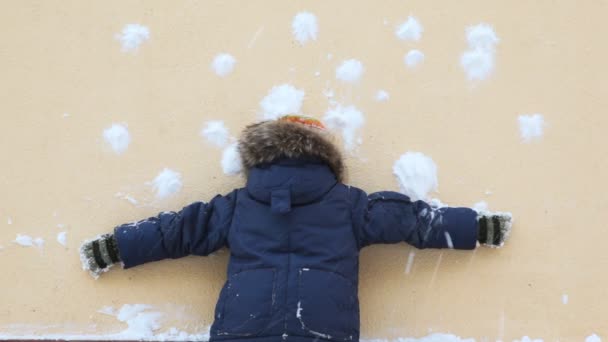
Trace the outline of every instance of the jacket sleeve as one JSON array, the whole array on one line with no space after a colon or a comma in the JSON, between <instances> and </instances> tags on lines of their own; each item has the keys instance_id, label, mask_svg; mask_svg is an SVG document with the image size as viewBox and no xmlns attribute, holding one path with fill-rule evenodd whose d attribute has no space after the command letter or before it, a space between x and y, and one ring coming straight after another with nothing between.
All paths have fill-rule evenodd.
<instances>
[{"instance_id":1,"label":"jacket sleeve","mask_svg":"<svg viewBox=\"0 0 608 342\"><path fill-rule=\"evenodd\" d=\"M477 214L474 210L467 208L433 208L424 201L412 201L406 196L399 193L387 191L374 193L369 196L359 189L359 194L354 194L353 223L356 237L360 248L373 244L389 244L401 242L406 242L418 248L438 248L475 249L477 242Z\"/></svg>"},{"instance_id":2,"label":"jacket sleeve","mask_svg":"<svg viewBox=\"0 0 608 342\"><path fill-rule=\"evenodd\" d=\"M115 228L114 233L117 241L119 253L125 268L129 268L145 263L170 258L180 258L191 254L205 256L227 245L227 238L234 210L237 190L226 196L217 196L208 203L196 202L184 207L180 212L163 212L156 216L133 223L124 224Z\"/></svg>"}]
</instances>

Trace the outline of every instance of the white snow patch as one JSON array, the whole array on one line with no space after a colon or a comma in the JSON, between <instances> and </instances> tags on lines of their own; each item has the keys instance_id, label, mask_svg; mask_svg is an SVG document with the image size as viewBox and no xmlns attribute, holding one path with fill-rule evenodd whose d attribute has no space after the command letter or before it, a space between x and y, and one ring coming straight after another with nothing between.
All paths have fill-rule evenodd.
<instances>
[{"instance_id":1,"label":"white snow patch","mask_svg":"<svg viewBox=\"0 0 608 342\"><path fill-rule=\"evenodd\" d=\"M379 102L383 102L388 100L390 97L389 93L384 90L380 89L382 90L378 90L375 96L375 100Z\"/></svg>"},{"instance_id":2,"label":"white snow patch","mask_svg":"<svg viewBox=\"0 0 608 342\"><path fill-rule=\"evenodd\" d=\"M67 233L66 231L62 231L57 234L57 242L64 246L67 246Z\"/></svg>"},{"instance_id":3,"label":"white snow patch","mask_svg":"<svg viewBox=\"0 0 608 342\"><path fill-rule=\"evenodd\" d=\"M352 83L357 82L361 77L364 71L364 67L362 63L358 60L354 59L344 60L336 70L336 78L340 80L345 82Z\"/></svg>"},{"instance_id":4,"label":"white snow patch","mask_svg":"<svg viewBox=\"0 0 608 342\"><path fill-rule=\"evenodd\" d=\"M43 239L39 237L34 239L34 245L35 243L37 247L43 247L44 243L44 239Z\"/></svg>"},{"instance_id":5,"label":"white snow patch","mask_svg":"<svg viewBox=\"0 0 608 342\"><path fill-rule=\"evenodd\" d=\"M460 62L469 80L484 80L492 73L495 67L495 48L499 41L493 29L490 25L484 23L469 27L466 30L467 42L469 46L469 50L465 51L461 56Z\"/></svg>"},{"instance_id":6,"label":"white snow patch","mask_svg":"<svg viewBox=\"0 0 608 342\"><path fill-rule=\"evenodd\" d=\"M521 340L515 340L512 342L543 342L543 340L541 339L531 339L531 338L527 336L523 336Z\"/></svg>"},{"instance_id":7,"label":"white snow patch","mask_svg":"<svg viewBox=\"0 0 608 342\"><path fill-rule=\"evenodd\" d=\"M436 191L438 186L437 175L437 168L435 163L430 157L418 152L407 152L400 157L393 165L393 173L397 178L401 192L410 197L413 201L426 199L430 191Z\"/></svg>"},{"instance_id":8,"label":"white snow patch","mask_svg":"<svg viewBox=\"0 0 608 342\"><path fill-rule=\"evenodd\" d=\"M473 205L473 209L478 212L485 212L489 211L489 208L487 202L483 201L479 201Z\"/></svg>"},{"instance_id":9,"label":"white snow patch","mask_svg":"<svg viewBox=\"0 0 608 342\"><path fill-rule=\"evenodd\" d=\"M317 39L318 30L318 26L317 19L315 15L309 12L301 12L295 15L292 22L292 32L295 38L299 43L303 45L309 41L313 41Z\"/></svg>"},{"instance_id":10,"label":"white snow patch","mask_svg":"<svg viewBox=\"0 0 608 342\"><path fill-rule=\"evenodd\" d=\"M220 147L224 147L227 143L229 139L229 132L223 121L214 120L212 121L208 121L205 126L200 133L207 141L216 146Z\"/></svg>"},{"instance_id":11,"label":"white snow patch","mask_svg":"<svg viewBox=\"0 0 608 342\"><path fill-rule=\"evenodd\" d=\"M222 169L225 174L233 176L239 174L242 170L242 163L237 143L233 143L224 149L222 156L221 163Z\"/></svg>"},{"instance_id":12,"label":"white snow patch","mask_svg":"<svg viewBox=\"0 0 608 342\"><path fill-rule=\"evenodd\" d=\"M180 190L182 186L181 178L181 174L165 167L156 177L153 182L153 186L156 192L156 196L159 200L167 197L176 193Z\"/></svg>"},{"instance_id":13,"label":"white snow patch","mask_svg":"<svg viewBox=\"0 0 608 342\"><path fill-rule=\"evenodd\" d=\"M438 333L434 333L427 336L419 338L399 338L391 340L385 339L361 339L360 342L475 342L475 340L471 338L462 338L455 335L450 334Z\"/></svg>"},{"instance_id":14,"label":"white snow patch","mask_svg":"<svg viewBox=\"0 0 608 342\"><path fill-rule=\"evenodd\" d=\"M126 125L120 124L114 124L108 128L104 130L103 135L106 142L112 149L116 154L121 154L126 151L131 140L129 132Z\"/></svg>"},{"instance_id":15,"label":"white snow patch","mask_svg":"<svg viewBox=\"0 0 608 342\"><path fill-rule=\"evenodd\" d=\"M13 241L21 246L30 247L34 245L34 239L31 237L27 235L17 234L16 239Z\"/></svg>"},{"instance_id":16,"label":"white snow patch","mask_svg":"<svg viewBox=\"0 0 608 342\"><path fill-rule=\"evenodd\" d=\"M111 306L105 306L98 310L97 312L108 315L115 316L116 314L114 308Z\"/></svg>"},{"instance_id":17,"label":"white snow patch","mask_svg":"<svg viewBox=\"0 0 608 342\"><path fill-rule=\"evenodd\" d=\"M586 337L585 342L600 342L602 341L600 337L598 335L594 334L591 335Z\"/></svg>"},{"instance_id":18,"label":"white snow patch","mask_svg":"<svg viewBox=\"0 0 608 342\"><path fill-rule=\"evenodd\" d=\"M437 198L433 198L427 203L434 209L448 207L448 205L442 202L441 201L441 200Z\"/></svg>"},{"instance_id":19,"label":"white snow patch","mask_svg":"<svg viewBox=\"0 0 608 342\"><path fill-rule=\"evenodd\" d=\"M329 129L338 131L341 133L346 150L352 150L356 147L357 141L357 132L364 124L365 120L362 112L354 106L348 106L336 105L335 107L328 109L323 119L323 121Z\"/></svg>"},{"instance_id":20,"label":"white snow patch","mask_svg":"<svg viewBox=\"0 0 608 342\"><path fill-rule=\"evenodd\" d=\"M414 259L415 255L415 250L414 252L413 250L409 252L408 258L406 266L405 271L406 274L410 274Z\"/></svg>"},{"instance_id":21,"label":"white snow patch","mask_svg":"<svg viewBox=\"0 0 608 342\"><path fill-rule=\"evenodd\" d=\"M274 120L284 115L293 114L300 114L302 103L305 95L304 91L300 90L289 84L283 84L278 86L274 86L262 100L260 104L261 109L264 120Z\"/></svg>"},{"instance_id":22,"label":"white snow patch","mask_svg":"<svg viewBox=\"0 0 608 342\"><path fill-rule=\"evenodd\" d=\"M540 139L543 135L544 125L545 127L544 117L540 114L533 114L531 115L520 115L518 118L520 135L522 140L527 143L537 139Z\"/></svg>"},{"instance_id":23,"label":"white snow patch","mask_svg":"<svg viewBox=\"0 0 608 342\"><path fill-rule=\"evenodd\" d=\"M405 55L404 60L404 62L408 68L413 68L417 66L424 61L425 57L424 53L418 50L413 49L415 50L411 50Z\"/></svg>"},{"instance_id":24,"label":"white snow patch","mask_svg":"<svg viewBox=\"0 0 608 342\"><path fill-rule=\"evenodd\" d=\"M569 296L566 294L562 294L562 302L564 305L568 304L569 300Z\"/></svg>"},{"instance_id":25,"label":"white snow patch","mask_svg":"<svg viewBox=\"0 0 608 342\"><path fill-rule=\"evenodd\" d=\"M148 27L138 24L127 24L123 29L121 33L116 36L116 37L120 42L122 46L122 50L125 52L133 52L137 51L139 47L143 42L149 40L150 34Z\"/></svg>"},{"instance_id":26,"label":"white snow patch","mask_svg":"<svg viewBox=\"0 0 608 342\"><path fill-rule=\"evenodd\" d=\"M395 35L400 39L406 41L419 41L423 32L423 28L419 21L413 16L409 16L407 20L396 28Z\"/></svg>"},{"instance_id":27,"label":"white snow patch","mask_svg":"<svg viewBox=\"0 0 608 342\"><path fill-rule=\"evenodd\" d=\"M218 76L222 77L226 76L232 72L236 63L236 59L231 55L227 53L221 53L216 56L211 64L211 66L214 71Z\"/></svg>"}]
</instances>

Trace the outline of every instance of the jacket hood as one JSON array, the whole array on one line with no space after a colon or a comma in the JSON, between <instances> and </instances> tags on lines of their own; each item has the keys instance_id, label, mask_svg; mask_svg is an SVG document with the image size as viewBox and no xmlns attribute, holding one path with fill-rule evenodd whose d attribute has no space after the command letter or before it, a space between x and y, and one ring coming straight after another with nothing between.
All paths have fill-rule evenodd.
<instances>
[{"instance_id":1,"label":"jacket hood","mask_svg":"<svg viewBox=\"0 0 608 342\"><path fill-rule=\"evenodd\" d=\"M332 140L331 135L319 129L310 127L297 123L281 121L265 121L247 126L242 133L238 143L238 147L246 176L251 169L259 165L271 163L283 159L298 159L303 160L307 159L320 161L329 167L339 182L344 182L345 170L341 153Z\"/></svg>"}]
</instances>

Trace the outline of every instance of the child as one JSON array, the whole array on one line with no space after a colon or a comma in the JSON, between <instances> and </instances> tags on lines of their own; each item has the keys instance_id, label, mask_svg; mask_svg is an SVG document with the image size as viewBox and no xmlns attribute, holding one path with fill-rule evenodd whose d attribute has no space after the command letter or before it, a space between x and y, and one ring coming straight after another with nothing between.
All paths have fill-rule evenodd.
<instances>
[{"instance_id":1,"label":"child","mask_svg":"<svg viewBox=\"0 0 608 342\"><path fill-rule=\"evenodd\" d=\"M238 147L247 177L247 185L224 196L217 196L208 203L196 202L177 212L166 212L145 220L116 227L114 232L84 243L81 249L83 267L96 277L118 262L129 268L148 262L169 258L179 258L191 254L205 256L225 246L230 249L227 281L220 294L211 331L211 341L298 342L327 341L359 341L358 266L359 253L362 248L373 244L406 242L418 248L441 248L474 249L478 243L501 247L511 227L511 214L480 214L468 208L433 208L423 201L412 201L403 194L386 191L367 195L364 191L344 184L344 164L340 153L320 121L300 116L286 116L274 121L267 121L247 126L240 139Z\"/></svg>"}]
</instances>

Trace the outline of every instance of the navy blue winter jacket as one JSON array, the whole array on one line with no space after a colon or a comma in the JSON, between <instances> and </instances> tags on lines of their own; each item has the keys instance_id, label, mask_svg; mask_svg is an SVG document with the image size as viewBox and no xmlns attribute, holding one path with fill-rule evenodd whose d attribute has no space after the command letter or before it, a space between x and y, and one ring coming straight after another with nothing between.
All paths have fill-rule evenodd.
<instances>
[{"instance_id":1,"label":"navy blue winter jacket","mask_svg":"<svg viewBox=\"0 0 608 342\"><path fill-rule=\"evenodd\" d=\"M327 165L308 161L285 160L250 169L246 187L235 190L225 196L217 196L208 203L199 202L191 204L179 212L166 212L146 220L117 227L115 232L121 257L126 268L167 258L179 258L191 254L205 256L223 247L231 249L227 277L215 310L215 320L211 330L211 341L247 341L264 342L287 341L303 342L322 341L359 341L358 262L360 250L368 245L406 242L418 248L439 248L472 249L476 247L477 230L476 213L468 208L449 208L433 209L423 201L412 202L407 196L394 192L380 192L369 195L357 188L340 183Z\"/></svg>"}]
</instances>

